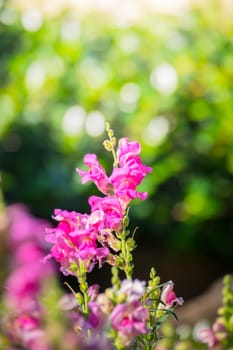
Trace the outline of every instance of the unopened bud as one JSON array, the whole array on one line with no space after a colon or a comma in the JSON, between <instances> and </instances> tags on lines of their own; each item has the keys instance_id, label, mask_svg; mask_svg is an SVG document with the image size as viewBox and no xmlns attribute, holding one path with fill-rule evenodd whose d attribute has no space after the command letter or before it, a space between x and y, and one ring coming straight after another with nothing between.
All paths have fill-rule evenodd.
<instances>
[{"instance_id":1,"label":"unopened bud","mask_svg":"<svg viewBox=\"0 0 233 350\"><path fill-rule=\"evenodd\" d=\"M110 129L110 125L107 121L106 123L106 131L108 132Z\"/></svg>"},{"instance_id":2,"label":"unopened bud","mask_svg":"<svg viewBox=\"0 0 233 350\"><path fill-rule=\"evenodd\" d=\"M116 139L117 138L113 137L111 139L112 146L114 147L116 144Z\"/></svg>"},{"instance_id":3,"label":"unopened bud","mask_svg":"<svg viewBox=\"0 0 233 350\"><path fill-rule=\"evenodd\" d=\"M112 151L112 145L110 141L109 140L105 140L103 143L105 149L110 152Z\"/></svg>"},{"instance_id":4,"label":"unopened bud","mask_svg":"<svg viewBox=\"0 0 233 350\"><path fill-rule=\"evenodd\" d=\"M83 303L83 295L82 297L81 293L77 293L76 292L75 297L77 301L78 305L82 305Z\"/></svg>"},{"instance_id":5,"label":"unopened bud","mask_svg":"<svg viewBox=\"0 0 233 350\"><path fill-rule=\"evenodd\" d=\"M129 223L129 219L128 215L125 215L122 221L124 227L127 227Z\"/></svg>"},{"instance_id":6,"label":"unopened bud","mask_svg":"<svg viewBox=\"0 0 233 350\"><path fill-rule=\"evenodd\" d=\"M112 129L110 129L109 128L108 133L109 138L113 138L114 134L114 133Z\"/></svg>"}]
</instances>

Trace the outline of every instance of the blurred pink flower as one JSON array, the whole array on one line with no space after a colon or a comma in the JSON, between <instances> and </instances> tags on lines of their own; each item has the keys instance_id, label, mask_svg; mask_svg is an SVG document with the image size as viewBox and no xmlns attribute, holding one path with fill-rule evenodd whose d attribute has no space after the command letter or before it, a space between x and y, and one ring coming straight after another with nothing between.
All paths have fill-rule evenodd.
<instances>
[{"instance_id":1,"label":"blurred pink flower","mask_svg":"<svg viewBox=\"0 0 233 350\"><path fill-rule=\"evenodd\" d=\"M42 264L41 268L43 269L43 265L41 261L45 255L44 251L36 244L33 242L28 241L24 243L19 245L18 249L16 249L14 257L15 262L17 266L24 264L28 264L35 263ZM51 265L50 265L46 267L46 270L51 268Z\"/></svg>"},{"instance_id":2,"label":"blurred pink flower","mask_svg":"<svg viewBox=\"0 0 233 350\"><path fill-rule=\"evenodd\" d=\"M90 301L95 301L98 295L100 287L100 285L96 284L92 284L94 285L91 285L88 289L87 293L90 299Z\"/></svg>"},{"instance_id":3,"label":"blurred pink flower","mask_svg":"<svg viewBox=\"0 0 233 350\"><path fill-rule=\"evenodd\" d=\"M149 316L147 309L143 306L141 304L138 300L131 301L133 302L122 304L118 304L113 310L110 315L110 321L112 326L119 334L125 346L128 346L135 337L141 334L147 333L146 322Z\"/></svg>"},{"instance_id":4,"label":"blurred pink flower","mask_svg":"<svg viewBox=\"0 0 233 350\"><path fill-rule=\"evenodd\" d=\"M22 344L24 346L29 350L49 350L51 349L46 342L44 338L44 333L40 328L40 324L39 320L35 317L31 315L27 314L21 314L14 320L11 326L12 327L10 330L12 338L13 339L18 343Z\"/></svg>"},{"instance_id":5,"label":"blurred pink flower","mask_svg":"<svg viewBox=\"0 0 233 350\"><path fill-rule=\"evenodd\" d=\"M16 203L18 204L13 204L7 207L7 214L9 218L10 223L9 232L9 245L12 250L17 249L19 244L26 241L31 241L38 242L36 243L42 247L46 246L45 245L44 236L45 228L51 225L45 220L36 218L32 215L24 204Z\"/></svg>"},{"instance_id":6,"label":"blurred pink flower","mask_svg":"<svg viewBox=\"0 0 233 350\"><path fill-rule=\"evenodd\" d=\"M210 349L212 349L216 346L218 342L214 332L212 329L205 328L207 329L201 329L199 332L198 336L201 342L206 343Z\"/></svg>"},{"instance_id":7,"label":"blurred pink flower","mask_svg":"<svg viewBox=\"0 0 233 350\"><path fill-rule=\"evenodd\" d=\"M4 302L10 315L9 320L4 326L8 335L10 340L29 350L51 350L45 340L43 331L40 329L43 312L42 307L39 302L39 296L42 292L45 280L54 275L54 269L52 263L43 264L43 260L45 255L45 243L44 245L45 228L50 223L32 216L26 207L21 204L15 204L7 208L7 212L10 220L9 235L9 248L11 252L11 271L5 283Z\"/></svg>"},{"instance_id":8,"label":"blurred pink flower","mask_svg":"<svg viewBox=\"0 0 233 350\"><path fill-rule=\"evenodd\" d=\"M100 330L103 330L104 326L106 322L106 316L103 311L101 307L97 302L93 301L92 301L88 303L89 312L90 311L88 319L88 323L92 328Z\"/></svg>"},{"instance_id":9,"label":"blurred pink flower","mask_svg":"<svg viewBox=\"0 0 233 350\"><path fill-rule=\"evenodd\" d=\"M17 307L17 312L27 311L27 312L36 310L38 307L38 302L37 297L41 290L42 286L42 282L45 278L49 276L49 270L44 264L37 261L33 263L22 265L12 271L5 283L5 292L4 296L6 304L13 310Z\"/></svg>"}]
</instances>

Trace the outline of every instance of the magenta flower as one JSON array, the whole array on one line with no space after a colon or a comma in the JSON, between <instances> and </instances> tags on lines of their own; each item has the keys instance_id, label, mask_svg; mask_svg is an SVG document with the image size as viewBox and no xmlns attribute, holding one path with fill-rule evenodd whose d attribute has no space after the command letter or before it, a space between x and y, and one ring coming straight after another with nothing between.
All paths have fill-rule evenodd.
<instances>
[{"instance_id":1,"label":"magenta flower","mask_svg":"<svg viewBox=\"0 0 233 350\"><path fill-rule=\"evenodd\" d=\"M56 209L54 213L54 217L59 223L57 227L52 229L47 229L46 240L53 244L53 245L47 258L53 257L61 266L61 271L65 274L72 274L71 267L72 264L79 264L79 259L82 260L88 271L91 271L97 261L101 267L102 264L109 253L108 247L97 247L97 232L94 226L89 223L90 217L86 214L79 214L74 211L70 212Z\"/></svg>"},{"instance_id":2,"label":"magenta flower","mask_svg":"<svg viewBox=\"0 0 233 350\"><path fill-rule=\"evenodd\" d=\"M141 334L145 334L147 331L146 323L149 316L147 309L143 306L142 306L138 300L134 300L131 303L119 304L114 308L110 315L110 321L113 328L117 331L121 338L125 346L128 346L137 336Z\"/></svg>"},{"instance_id":3,"label":"magenta flower","mask_svg":"<svg viewBox=\"0 0 233 350\"><path fill-rule=\"evenodd\" d=\"M111 196L103 197L105 198L94 196L90 196L89 199L89 203L91 207L92 211L90 218L91 223L97 224L98 230L104 229L108 229L119 230L121 227L121 223L124 216L123 210L120 202L118 198Z\"/></svg>"},{"instance_id":4,"label":"magenta flower","mask_svg":"<svg viewBox=\"0 0 233 350\"><path fill-rule=\"evenodd\" d=\"M146 192L141 193L137 191L137 187L142 181L146 174L152 171L152 168L145 166L138 155L142 149L137 141L129 142L127 138L123 138L119 140L117 154L118 158L120 167L118 168L114 168L109 180L113 186L115 195L120 198L121 201L124 208L127 206L132 199L139 198L140 200L144 200L148 197Z\"/></svg>"},{"instance_id":5,"label":"magenta flower","mask_svg":"<svg viewBox=\"0 0 233 350\"><path fill-rule=\"evenodd\" d=\"M164 306L173 307L178 305L182 305L184 303L183 298L180 297L179 299L176 295L176 294L173 289L174 287L174 283L171 281L169 281L163 288L162 292L161 293L161 304Z\"/></svg>"},{"instance_id":6,"label":"magenta flower","mask_svg":"<svg viewBox=\"0 0 233 350\"><path fill-rule=\"evenodd\" d=\"M121 202L123 209L126 209L127 205L129 204L132 199L139 198L140 200L144 200L148 197L146 192L142 192L142 193L137 191L137 187L140 183L141 181L141 177L137 178L130 168L114 168L112 174L109 179L112 184L114 188L114 192Z\"/></svg>"},{"instance_id":7,"label":"magenta flower","mask_svg":"<svg viewBox=\"0 0 233 350\"><path fill-rule=\"evenodd\" d=\"M117 155L119 160L119 163L122 165L129 157L133 157L139 155L141 151L141 147L139 143L136 141L132 141L130 142L128 138L124 137L119 140L118 145Z\"/></svg>"},{"instance_id":8,"label":"magenta flower","mask_svg":"<svg viewBox=\"0 0 233 350\"><path fill-rule=\"evenodd\" d=\"M117 154L119 161L119 163L120 167L133 169L137 168L137 169L141 174L142 179L146 174L151 172L153 168L143 165L145 164L142 164L139 155L141 151L141 147L139 143L136 141L129 142L128 138L122 138L119 140ZM139 177L139 174L136 176Z\"/></svg>"},{"instance_id":9,"label":"magenta flower","mask_svg":"<svg viewBox=\"0 0 233 350\"><path fill-rule=\"evenodd\" d=\"M89 168L87 172L77 168L77 172L82 176L82 183L86 183L88 181L93 181L99 190L106 195L110 196L114 195L119 198L119 199L124 211L132 199L139 198L140 200L144 200L148 197L146 192L141 193L137 191L137 187L142 181L146 174L152 171L152 168L142 164L140 157L141 147L137 141L130 142L127 138L120 139L118 144L117 155L119 163L119 167L115 167L110 177L107 176L105 170L99 163L96 154L87 154L84 158L84 162Z\"/></svg>"},{"instance_id":10,"label":"magenta flower","mask_svg":"<svg viewBox=\"0 0 233 350\"><path fill-rule=\"evenodd\" d=\"M84 171L76 167L76 171L82 176L82 183L85 183L89 181L93 181L101 192L105 194L109 194L111 191L111 186L108 180L108 178L105 172L105 170L99 163L96 155L94 154L86 154L84 157L84 162L88 167L89 168L87 172Z\"/></svg>"}]
</instances>

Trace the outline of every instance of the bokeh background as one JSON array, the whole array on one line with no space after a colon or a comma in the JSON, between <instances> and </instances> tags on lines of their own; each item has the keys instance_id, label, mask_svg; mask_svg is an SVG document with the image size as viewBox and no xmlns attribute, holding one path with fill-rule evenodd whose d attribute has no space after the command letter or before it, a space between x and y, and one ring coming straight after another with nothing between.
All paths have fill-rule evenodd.
<instances>
[{"instance_id":1,"label":"bokeh background","mask_svg":"<svg viewBox=\"0 0 233 350\"><path fill-rule=\"evenodd\" d=\"M0 167L5 203L24 202L34 215L50 220L54 208L72 209L82 212L88 211L87 200L89 195L97 192L93 184L82 185L75 171L76 166L83 167L82 160L85 153L97 153L103 165L110 169L112 160L101 144L106 137L105 122L109 121L118 138L126 136L141 143L143 162L153 167L153 173L147 176L140 189L150 192L146 202L135 202L130 211L132 229L139 227L136 236L138 244L135 254L136 276L147 279L150 267L154 265L163 280L174 279L177 292L188 299L202 292L215 278L233 270L233 185L233 5L231 0L187 1L124 0L52 1L8 1L0 0Z\"/></svg>"}]
</instances>

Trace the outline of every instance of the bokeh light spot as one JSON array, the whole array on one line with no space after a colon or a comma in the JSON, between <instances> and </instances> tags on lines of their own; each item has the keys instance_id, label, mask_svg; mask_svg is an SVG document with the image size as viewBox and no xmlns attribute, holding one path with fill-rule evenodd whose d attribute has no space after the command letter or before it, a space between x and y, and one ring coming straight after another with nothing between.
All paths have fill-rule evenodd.
<instances>
[{"instance_id":1,"label":"bokeh light spot","mask_svg":"<svg viewBox=\"0 0 233 350\"><path fill-rule=\"evenodd\" d=\"M69 135L75 135L79 134L82 130L84 125L85 117L85 111L82 107L78 106L71 106L66 112L64 116L62 126L65 133Z\"/></svg>"},{"instance_id":2,"label":"bokeh light spot","mask_svg":"<svg viewBox=\"0 0 233 350\"><path fill-rule=\"evenodd\" d=\"M143 139L145 143L149 145L154 146L161 144L167 135L170 129L170 125L168 120L166 117L162 116L157 116L151 120L145 129L143 133Z\"/></svg>"},{"instance_id":3,"label":"bokeh light spot","mask_svg":"<svg viewBox=\"0 0 233 350\"><path fill-rule=\"evenodd\" d=\"M71 42L77 40L80 36L80 23L76 20L67 20L62 24L61 31L61 36L64 41Z\"/></svg>"},{"instance_id":4,"label":"bokeh light spot","mask_svg":"<svg viewBox=\"0 0 233 350\"><path fill-rule=\"evenodd\" d=\"M103 114L101 112L97 111L93 111L88 114L86 121L86 130L89 136L96 137L100 136L104 131L105 129L105 118Z\"/></svg>"},{"instance_id":5,"label":"bokeh light spot","mask_svg":"<svg viewBox=\"0 0 233 350\"><path fill-rule=\"evenodd\" d=\"M43 21L42 13L37 9L33 9L31 10L25 11L22 16L22 24L23 26L27 31L34 32L38 31L41 28Z\"/></svg>"},{"instance_id":6,"label":"bokeh light spot","mask_svg":"<svg viewBox=\"0 0 233 350\"><path fill-rule=\"evenodd\" d=\"M177 73L175 69L172 65L165 63L163 63L153 70L151 74L150 79L151 85L155 88L161 93L165 95L169 95L173 93L177 87L178 79Z\"/></svg>"},{"instance_id":7,"label":"bokeh light spot","mask_svg":"<svg viewBox=\"0 0 233 350\"><path fill-rule=\"evenodd\" d=\"M33 62L29 67L27 70L25 80L26 86L30 92L31 89L36 90L42 88L43 84L44 85L46 73L44 68L40 62Z\"/></svg>"}]
</instances>

